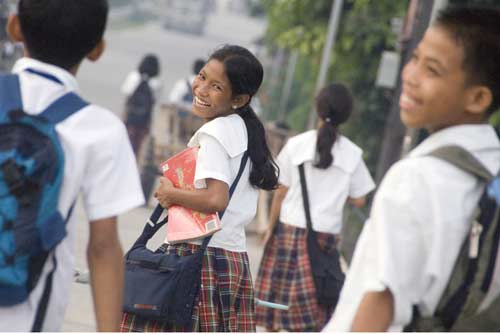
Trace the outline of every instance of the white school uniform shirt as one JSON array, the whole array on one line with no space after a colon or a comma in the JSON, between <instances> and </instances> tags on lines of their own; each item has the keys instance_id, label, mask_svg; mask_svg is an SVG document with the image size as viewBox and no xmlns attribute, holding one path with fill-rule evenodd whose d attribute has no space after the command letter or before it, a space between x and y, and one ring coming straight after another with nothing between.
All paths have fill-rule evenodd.
<instances>
[{"instance_id":1,"label":"white school uniform shirt","mask_svg":"<svg viewBox=\"0 0 500 334\"><path fill-rule=\"evenodd\" d=\"M82 195L84 209L90 221L116 216L144 203L135 160L123 123L111 112L95 105L89 105L55 126L65 155L64 175L59 202L59 210L65 217L79 194ZM78 92L78 85L74 76L61 68L24 57L16 62L12 72L19 74L24 111L30 114L38 114L56 99L70 91ZM53 287L42 331L59 331L63 321L74 272L74 244L76 236L76 224L81 223L76 215L72 215L67 224L67 236L56 248L57 267L53 280ZM47 275L54 267L50 255L44 267L41 278L26 302L10 307L0 307L0 330L27 332L31 330L36 310L43 290ZM28 68L48 74L60 80L62 84L54 82L36 74L24 71Z\"/></svg>"},{"instance_id":2,"label":"white school uniform shirt","mask_svg":"<svg viewBox=\"0 0 500 334\"><path fill-rule=\"evenodd\" d=\"M214 179L224 182L230 187L238 173L243 153L247 150L248 140L246 125L241 117L236 114L216 118L204 124L193 136L188 143L189 147L199 146L195 175L195 189L206 188L206 179ZM246 245L245 226L251 222L256 213L258 194L258 189L251 185L249 179L251 163L250 156L221 221L222 229L214 234L208 246L236 252L246 252Z\"/></svg>"},{"instance_id":3,"label":"white school uniform shirt","mask_svg":"<svg viewBox=\"0 0 500 334\"><path fill-rule=\"evenodd\" d=\"M121 92L127 97L134 93L137 88L141 82L141 75L136 69L128 74L121 87ZM148 84L150 87L157 101L160 96L162 88L163 88L161 80L157 77L153 77L148 80Z\"/></svg>"},{"instance_id":4,"label":"white school uniform shirt","mask_svg":"<svg viewBox=\"0 0 500 334\"><path fill-rule=\"evenodd\" d=\"M184 101L183 98L189 91L192 87L193 82L196 77L197 76L193 74L186 78L182 78L176 81L170 92L168 96L168 102L181 106L185 109L190 110L193 103ZM191 86L190 88L187 84L188 80Z\"/></svg>"},{"instance_id":5,"label":"white school uniform shirt","mask_svg":"<svg viewBox=\"0 0 500 334\"><path fill-rule=\"evenodd\" d=\"M282 204L280 215L280 222L302 228L306 228L306 222L298 166L303 163L307 185L311 217L313 229L320 232L336 234L341 232L344 205L348 197L355 198L363 197L375 188L374 182L362 158L362 150L356 145L344 136L339 135L332 148L333 162L331 166L325 169L314 168L316 153L317 130L310 130L289 139L277 157L277 162L280 168L280 184L287 186L288 190Z\"/></svg>"},{"instance_id":6,"label":"white school uniform shirt","mask_svg":"<svg viewBox=\"0 0 500 334\"><path fill-rule=\"evenodd\" d=\"M485 185L472 175L444 161L427 155L433 150L448 145L458 145L472 153L491 173L496 174L500 167L500 143L491 125L461 125L447 128L432 134L412 151L408 157L398 162L388 171L375 196L370 216L359 238L338 305L332 318L323 331L340 332L349 331L363 295L370 291L382 291L387 288L392 292L394 299L394 316L390 330L400 331L412 319L412 305L417 305L423 317L433 315L447 284L460 249L470 230L470 221ZM496 276L494 286L500 284L500 277Z\"/></svg>"}]
</instances>

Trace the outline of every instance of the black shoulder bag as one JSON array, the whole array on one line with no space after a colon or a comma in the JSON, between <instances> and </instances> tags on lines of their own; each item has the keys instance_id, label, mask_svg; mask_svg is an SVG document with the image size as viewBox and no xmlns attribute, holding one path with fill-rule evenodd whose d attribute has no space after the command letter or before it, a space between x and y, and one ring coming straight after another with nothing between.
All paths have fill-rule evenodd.
<instances>
[{"instance_id":1,"label":"black shoulder bag","mask_svg":"<svg viewBox=\"0 0 500 334\"><path fill-rule=\"evenodd\" d=\"M195 301L198 294L201 282L201 272L204 252L212 236L205 237L200 248L192 254L185 256L179 256L175 253L164 252L161 248L153 252L145 246L151 238L168 220L168 215L163 221L158 221L164 209L158 204L145 226L142 233L129 251L125 254L125 282L123 311L148 319L163 321L171 321L181 326L190 326L192 321L192 314ZM249 154L245 152L242 158L238 173L229 190L230 199L244 170ZM218 214L221 220L224 214L224 210Z\"/></svg>"},{"instance_id":2,"label":"black shoulder bag","mask_svg":"<svg viewBox=\"0 0 500 334\"><path fill-rule=\"evenodd\" d=\"M304 170L304 164L298 165L299 171L303 202L307 226L307 248L315 286L318 303L327 307L335 307L338 301L342 287L344 282L345 276L341 269L339 252L336 250L332 253L325 253L320 247L318 242L316 233L312 228L307 187Z\"/></svg>"}]
</instances>

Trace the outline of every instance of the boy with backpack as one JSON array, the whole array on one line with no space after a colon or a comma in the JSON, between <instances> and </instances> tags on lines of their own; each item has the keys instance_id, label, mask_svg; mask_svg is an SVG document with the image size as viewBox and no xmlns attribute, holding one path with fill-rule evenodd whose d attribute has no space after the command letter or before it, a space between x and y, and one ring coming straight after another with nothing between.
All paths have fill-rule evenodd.
<instances>
[{"instance_id":1,"label":"boy with backpack","mask_svg":"<svg viewBox=\"0 0 500 334\"><path fill-rule=\"evenodd\" d=\"M116 216L144 203L134 158L125 128L119 118L106 109L87 103L77 95L78 87L75 76L82 61L86 58L92 61L97 60L104 50L103 35L107 19L108 5L106 0L19 0L17 14L10 17L7 26L8 33L14 41L24 43L26 57L19 60L13 68L13 74L0 75L0 226L0 329L10 331L60 331L74 272L73 252L77 220L71 211L81 191L83 205L90 222L87 254L98 331L118 331L121 313L123 281L123 254L117 233Z\"/></svg>"},{"instance_id":2,"label":"boy with backpack","mask_svg":"<svg viewBox=\"0 0 500 334\"><path fill-rule=\"evenodd\" d=\"M449 8L441 12L434 24L428 29L402 73L403 87L400 99L401 117L406 126L414 128L426 128L431 134L404 159L395 164L384 178L374 199L370 217L361 234L337 308L325 331L379 331L404 329L431 331L492 331L500 328L498 313L500 306L500 261L498 240L500 232L498 175L500 168L500 142L488 119L498 109L500 101L500 11L495 9Z\"/></svg>"},{"instance_id":3,"label":"boy with backpack","mask_svg":"<svg viewBox=\"0 0 500 334\"><path fill-rule=\"evenodd\" d=\"M200 58L198 58L193 62L192 67L192 73L189 77L180 79L176 81L174 85L169 94L168 99L170 103L173 103L185 110L183 111L190 111L193 100L192 89L191 85L194 80L198 74L205 64L206 61Z\"/></svg>"}]
</instances>

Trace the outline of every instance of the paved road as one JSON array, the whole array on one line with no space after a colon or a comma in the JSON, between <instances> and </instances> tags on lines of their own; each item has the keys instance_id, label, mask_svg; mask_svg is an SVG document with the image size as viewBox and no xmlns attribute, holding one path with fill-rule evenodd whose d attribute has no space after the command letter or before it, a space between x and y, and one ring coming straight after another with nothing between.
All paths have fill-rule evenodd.
<instances>
[{"instance_id":1,"label":"paved road","mask_svg":"<svg viewBox=\"0 0 500 334\"><path fill-rule=\"evenodd\" d=\"M191 64L194 59L201 56L205 57L216 47L224 43L237 43L251 48L251 42L263 32L264 26L262 22L220 13L210 18L205 35L195 36L163 30L158 22L139 27L110 30L106 35L108 49L102 59L94 64L84 63L78 75L83 96L114 111L120 116L123 99L119 92L119 88L127 73L135 67L145 53L152 52L159 54L162 65L162 79L167 93L175 81L190 72ZM95 331L95 323L90 288L87 284L73 283L70 299L62 331ZM139 208L119 217L119 231L124 250L128 249L140 232L151 208ZM81 206L77 206L74 213L82 219L78 227L78 239L76 245L76 267L85 271L87 267L85 256L88 233L86 218ZM249 234L248 247L254 278L263 251L256 234ZM156 239L151 241L151 249L162 242L163 233L159 232Z\"/></svg>"}]
</instances>

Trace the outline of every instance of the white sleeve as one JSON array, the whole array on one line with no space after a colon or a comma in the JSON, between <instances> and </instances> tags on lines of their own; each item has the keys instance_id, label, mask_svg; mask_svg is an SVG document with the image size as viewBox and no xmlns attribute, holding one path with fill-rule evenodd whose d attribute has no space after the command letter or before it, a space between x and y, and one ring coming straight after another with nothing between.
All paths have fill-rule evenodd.
<instances>
[{"instance_id":1,"label":"white sleeve","mask_svg":"<svg viewBox=\"0 0 500 334\"><path fill-rule=\"evenodd\" d=\"M178 103L184 101L182 100L183 96L186 94L188 88L187 87L186 80L184 79L179 79L174 85L172 89L169 94L168 100L172 103Z\"/></svg>"},{"instance_id":2,"label":"white sleeve","mask_svg":"<svg viewBox=\"0 0 500 334\"><path fill-rule=\"evenodd\" d=\"M391 291L394 299L394 316L392 324L404 326L411 320L413 305L417 304L429 285L431 279L426 273L429 256L426 245L429 241L429 232L432 236L432 220L423 211L427 208L431 208L430 198L425 179L419 175L418 171L402 162L393 166L386 175L374 199L369 219L363 231L364 236L356 248L353 266L358 268L349 272L352 276L356 276L356 271L364 273L358 277L349 278L362 280L362 286L357 288L366 293L370 291L379 291L385 287Z\"/></svg>"},{"instance_id":3,"label":"white sleeve","mask_svg":"<svg viewBox=\"0 0 500 334\"><path fill-rule=\"evenodd\" d=\"M357 198L362 197L366 195L375 188L374 182L362 158L361 158L358 163L351 177L349 189L349 197L353 198Z\"/></svg>"},{"instance_id":4,"label":"white sleeve","mask_svg":"<svg viewBox=\"0 0 500 334\"><path fill-rule=\"evenodd\" d=\"M285 186L289 187L292 182L292 173L293 167L290 155L289 156L288 147L285 143L285 145L277 156L276 161L280 169L279 179L279 183Z\"/></svg>"},{"instance_id":5,"label":"white sleeve","mask_svg":"<svg viewBox=\"0 0 500 334\"><path fill-rule=\"evenodd\" d=\"M199 150L196 164L195 181L195 188L205 188L206 184L205 180L209 178L218 180L223 182L230 186L232 182L232 173L230 163L230 157L224 148L216 138L204 133L200 133L199 138Z\"/></svg>"},{"instance_id":6,"label":"white sleeve","mask_svg":"<svg viewBox=\"0 0 500 334\"><path fill-rule=\"evenodd\" d=\"M132 94L140 83L140 76L137 71L132 71L134 72L129 73L126 78L121 87L121 91L124 95L128 96Z\"/></svg>"},{"instance_id":7,"label":"white sleeve","mask_svg":"<svg viewBox=\"0 0 500 334\"><path fill-rule=\"evenodd\" d=\"M88 161L84 177L82 189L85 209L89 220L96 220L116 216L144 203L144 197L142 191L135 159L124 125L121 122L109 127L107 135L101 137L104 139L91 146L88 153Z\"/></svg>"}]
</instances>

